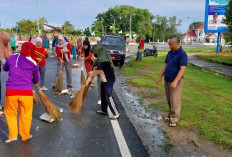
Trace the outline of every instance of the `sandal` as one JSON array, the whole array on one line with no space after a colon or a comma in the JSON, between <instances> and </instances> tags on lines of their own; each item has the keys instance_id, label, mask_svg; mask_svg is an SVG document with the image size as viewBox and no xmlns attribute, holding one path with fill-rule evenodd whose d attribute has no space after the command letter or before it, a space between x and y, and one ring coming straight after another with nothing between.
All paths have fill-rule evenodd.
<instances>
[{"instance_id":1,"label":"sandal","mask_svg":"<svg viewBox=\"0 0 232 157\"><path fill-rule=\"evenodd\" d=\"M0 117L3 117L4 115L4 107L1 107L0 112Z\"/></svg>"},{"instance_id":2,"label":"sandal","mask_svg":"<svg viewBox=\"0 0 232 157\"><path fill-rule=\"evenodd\" d=\"M177 123L171 123L170 122L169 127L176 127L177 125Z\"/></svg>"},{"instance_id":3,"label":"sandal","mask_svg":"<svg viewBox=\"0 0 232 157\"><path fill-rule=\"evenodd\" d=\"M21 138L22 143L23 142L30 140L33 136L31 134L26 140L22 140Z\"/></svg>"},{"instance_id":4,"label":"sandal","mask_svg":"<svg viewBox=\"0 0 232 157\"><path fill-rule=\"evenodd\" d=\"M107 115L107 113L100 110L95 113L97 113L103 115Z\"/></svg>"},{"instance_id":5,"label":"sandal","mask_svg":"<svg viewBox=\"0 0 232 157\"><path fill-rule=\"evenodd\" d=\"M166 118L165 116L165 120L170 120L170 117L168 115Z\"/></svg>"},{"instance_id":6,"label":"sandal","mask_svg":"<svg viewBox=\"0 0 232 157\"><path fill-rule=\"evenodd\" d=\"M10 143L17 140L17 138L11 138L13 139L8 139L4 142L6 143Z\"/></svg>"}]
</instances>

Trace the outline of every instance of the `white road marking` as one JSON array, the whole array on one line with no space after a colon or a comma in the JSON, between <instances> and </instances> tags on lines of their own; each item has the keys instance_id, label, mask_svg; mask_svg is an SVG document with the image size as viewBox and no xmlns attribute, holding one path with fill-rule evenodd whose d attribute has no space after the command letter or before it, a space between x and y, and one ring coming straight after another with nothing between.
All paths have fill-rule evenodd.
<instances>
[{"instance_id":1,"label":"white road marking","mask_svg":"<svg viewBox=\"0 0 232 157\"><path fill-rule=\"evenodd\" d=\"M124 137L119 124L117 120L110 120L113 128L116 139L119 147L120 151L122 157L131 157L131 154L127 144ZM113 115L110 109L109 108L108 106L108 113L109 117L112 117Z\"/></svg>"}]
</instances>

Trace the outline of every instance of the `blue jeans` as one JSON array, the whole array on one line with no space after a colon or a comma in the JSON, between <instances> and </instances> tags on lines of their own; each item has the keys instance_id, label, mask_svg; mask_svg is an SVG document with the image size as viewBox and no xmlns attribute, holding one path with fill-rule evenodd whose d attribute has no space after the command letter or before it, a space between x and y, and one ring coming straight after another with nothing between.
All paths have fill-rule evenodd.
<instances>
[{"instance_id":1,"label":"blue jeans","mask_svg":"<svg viewBox=\"0 0 232 157\"><path fill-rule=\"evenodd\" d=\"M55 47L52 47L52 53L55 53Z\"/></svg>"},{"instance_id":2,"label":"blue jeans","mask_svg":"<svg viewBox=\"0 0 232 157\"><path fill-rule=\"evenodd\" d=\"M72 44L72 49L73 59L76 59L76 47L73 45Z\"/></svg>"},{"instance_id":3,"label":"blue jeans","mask_svg":"<svg viewBox=\"0 0 232 157\"><path fill-rule=\"evenodd\" d=\"M137 60L142 60L142 56L143 52L137 52Z\"/></svg>"}]
</instances>

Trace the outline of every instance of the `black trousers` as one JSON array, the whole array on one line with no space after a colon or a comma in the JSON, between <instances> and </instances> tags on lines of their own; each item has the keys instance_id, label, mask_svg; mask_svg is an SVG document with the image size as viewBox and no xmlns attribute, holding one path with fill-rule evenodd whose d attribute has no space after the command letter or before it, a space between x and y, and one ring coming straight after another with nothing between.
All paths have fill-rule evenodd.
<instances>
[{"instance_id":1,"label":"black trousers","mask_svg":"<svg viewBox=\"0 0 232 157\"><path fill-rule=\"evenodd\" d=\"M107 113L107 111L108 105L113 115L115 115L119 114L118 110L112 98L112 96L113 86L110 86L104 83L101 83L101 109L102 111Z\"/></svg>"}]
</instances>

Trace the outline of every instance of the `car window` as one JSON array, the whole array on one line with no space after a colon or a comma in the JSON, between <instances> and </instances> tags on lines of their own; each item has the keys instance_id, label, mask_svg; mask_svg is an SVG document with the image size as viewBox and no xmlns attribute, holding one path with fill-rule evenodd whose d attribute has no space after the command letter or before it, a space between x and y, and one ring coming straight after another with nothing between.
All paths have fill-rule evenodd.
<instances>
[{"instance_id":1,"label":"car window","mask_svg":"<svg viewBox=\"0 0 232 157\"><path fill-rule=\"evenodd\" d=\"M124 45L124 43L123 39L115 37L105 37L105 39L104 37L101 43L101 44L106 45L111 45L115 46L120 45Z\"/></svg>"}]
</instances>

